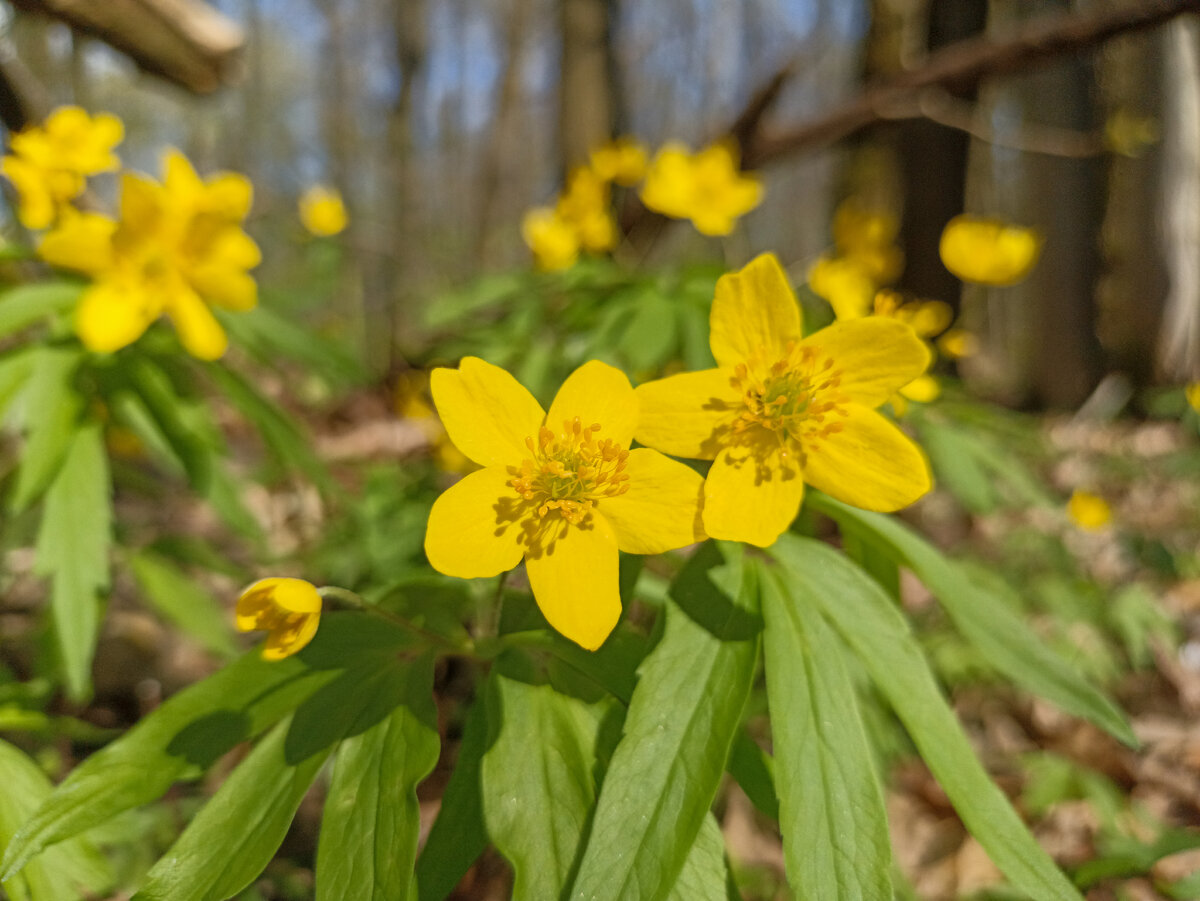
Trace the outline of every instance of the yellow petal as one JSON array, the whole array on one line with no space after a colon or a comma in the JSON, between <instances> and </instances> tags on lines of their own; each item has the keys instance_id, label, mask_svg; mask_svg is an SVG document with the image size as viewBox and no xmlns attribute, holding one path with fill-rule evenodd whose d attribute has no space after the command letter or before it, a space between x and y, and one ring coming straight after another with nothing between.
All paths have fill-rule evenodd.
<instances>
[{"instance_id":1,"label":"yellow petal","mask_svg":"<svg viewBox=\"0 0 1200 901\"><path fill-rule=\"evenodd\" d=\"M238 223L245 219L251 208L253 200L253 185L247 177L238 173L222 172L209 178L204 185L204 205L206 211L218 216L227 222Z\"/></svg>"},{"instance_id":2,"label":"yellow petal","mask_svg":"<svg viewBox=\"0 0 1200 901\"><path fill-rule=\"evenodd\" d=\"M49 185L46 173L40 168L15 155L6 155L0 161L0 169L18 191L18 216L22 225L31 230L40 230L48 227L53 223L57 210L54 198Z\"/></svg>"},{"instance_id":3,"label":"yellow petal","mask_svg":"<svg viewBox=\"0 0 1200 901\"><path fill-rule=\"evenodd\" d=\"M918 446L897 427L875 411L855 404L845 406L846 415L842 429L806 447L804 478L812 486L844 502L863 509L890 512L911 504L930 490L932 485L928 464Z\"/></svg>"},{"instance_id":4,"label":"yellow petal","mask_svg":"<svg viewBox=\"0 0 1200 901\"><path fill-rule=\"evenodd\" d=\"M634 436L638 442L671 455L699 459L714 459L720 447L721 437L742 405L741 396L731 382L731 372L721 369L710 369L697 372L683 373L640 385L635 391L640 407L639 423Z\"/></svg>"},{"instance_id":5,"label":"yellow petal","mask_svg":"<svg viewBox=\"0 0 1200 901\"><path fill-rule=\"evenodd\" d=\"M75 326L77 334L85 347L94 352L110 352L118 350L136 341L160 314L161 308L143 292L132 289L129 285L101 281L84 291L75 312Z\"/></svg>"},{"instance_id":6,"label":"yellow petal","mask_svg":"<svg viewBox=\"0 0 1200 901\"><path fill-rule=\"evenodd\" d=\"M208 307L190 288L180 288L165 300L166 311L177 331L181 342L190 355L203 360L216 360L224 354L228 343L225 332Z\"/></svg>"},{"instance_id":7,"label":"yellow petal","mask_svg":"<svg viewBox=\"0 0 1200 901\"><path fill-rule=\"evenodd\" d=\"M768 364L785 357L789 343L801 339L801 313L783 270L775 255L767 253L759 256L737 272L724 275L717 282L710 318L710 344L714 357L721 367L732 367L753 357L762 356Z\"/></svg>"},{"instance_id":8,"label":"yellow petal","mask_svg":"<svg viewBox=\"0 0 1200 901\"><path fill-rule=\"evenodd\" d=\"M528 554L526 566L531 588L538 606L552 627L569 639L589 650L597 649L613 630L621 615L618 574L618 547L612 528L603 516L594 512L582 526L567 526L558 538Z\"/></svg>"},{"instance_id":9,"label":"yellow petal","mask_svg":"<svg viewBox=\"0 0 1200 901\"><path fill-rule=\"evenodd\" d=\"M254 278L243 271L218 264L211 264L194 269L190 274L188 280L200 295L207 301L222 308L240 311L252 309L257 303L257 286Z\"/></svg>"},{"instance_id":10,"label":"yellow petal","mask_svg":"<svg viewBox=\"0 0 1200 901\"><path fill-rule=\"evenodd\" d=\"M159 229L165 214L166 196L161 185L147 178L133 174L125 174L121 181L120 216L122 232L140 236L154 236Z\"/></svg>"},{"instance_id":11,"label":"yellow petal","mask_svg":"<svg viewBox=\"0 0 1200 901\"><path fill-rule=\"evenodd\" d=\"M270 661L280 660L296 653L302 649L312 640L319 626L319 616L314 614L289 616L283 627L271 630L262 652L263 659Z\"/></svg>"},{"instance_id":12,"label":"yellow petal","mask_svg":"<svg viewBox=\"0 0 1200 901\"><path fill-rule=\"evenodd\" d=\"M425 540L425 552L432 566L445 574L461 578L479 578L495 576L517 566L524 552L522 522L523 514L532 514L508 484L510 476L503 467L489 467L469 474L453 485L436 500L429 515Z\"/></svg>"},{"instance_id":13,"label":"yellow petal","mask_svg":"<svg viewBox=\"0 0 1200 901\"><path fill-rule=\"evenodd\" d=\"M818 354L831 358L842 375L838 391L856 403L875 408L890 398L892 394L924 372L931 359L929 349L909 326L897 320L879 317L867 317L845 322L836 322L806 338L801 344L818 348Z\"/></svg>"},{"instance_id":14,"label":"yellow petal","mask_svg":"<svg viewBox=\"0 0 1200 901\"><path fill-rule=\"evenodd\" d=\"M63 218L58 227L45 235L38 247L38 253L41 258L52 265L81 272L95 276L108 272L114 265L113 237L117 228L117 223L103 215L91 213L73 213Z\"/></svg>"},{"instance_id":15,"label":"yellow petal","mask_svg":"<svg viewBox=\"0 0 1200 901\"><path fill-rule=\"evenodd\" d=\"M941 389L937 379L929 375L922 375L907 384L900 389L900 393L906 399L921 403L929 403L936 399L940 396Z\"/></svg>"},{"instance_id":16,"label":"yellow petal","mask_svg":"<svg viewBox=\"0 0 1200 901\"><path fill-rule=\"evenodd\" d=\"M533 396L506 371L475 357L464 357L458 369L438 368L431 375L431 392L439 415L452 442L470 459L484 466L516 466L529 454L524 439L536 436L543 423L544 412Z\"/></svg>"},{"instance_id":17,"label":"yellow petal","mask_svg":"<svg viewBox=\"0 0 1200 901\"><path fill-rule=\"evenodd\" d=\"M577 416L584 427L597 423L602 425L597 437L611 440L623 449L630 446L638 421L638 402L633 388L623 372L607 364L593 360L576 369L565 381L557 393L545 418L546 426L557 433L562 429L564 421L570 422Z\"/></svg>"},{"instance_id":18,"label":"yellow petal","mask_svg":"<svg viewBox=\"0 0 1200 901\"><path fill-rule=\"evenodd\" d=\"M701 541L705 538L700 513L704 480L699 474L684 464L671 460L654 450L642 448L631 451L626 464L629 489L624 494L599 501L598 508L613 528L620 551L639 554L657 554Z\"/></svg>"},{"instance_id":19,"label":"yellow petal","mask_svg":"<svg viewBox=\"0 0 1200 901\"><path fill-rule=\"evenodd\" d=\"M1001 286L1014 284L1024 279L1037 261L1041 251L1042 239L1037 230L1009 224L999 220L960 214L945 225L938 249L944 264L954 275L965 281Z\"/></svg>"},{"instance_id":20,"label":"yellow petal","mask_svg":"<svg viewBox=\"0 0 1200 901\"><path fill-rule=\"evenodd\" d=\"M1192 382L1185 387L1185 396L1189 404L1195 412L1200 412L1200 382Z\"/></svg>"},{"instance_id":21,"label":"yellow petal","mask_svg":"<svg viewBox=\"0 0 1200 901\"><path fill-rule=\"evenodd\" d=\"M1112 519L1112 509L1103 497L1077 489L1072 495L1067 506L1068 517L1078 527L1087 531L1099 531L1109 525Z\"/></svg>"},{"instance_id":22,"label":"yellow petal","mask_svg":"<svg viewBox=\"0 0 1200 901\"><path fill-rule=\"evenodd\" d=\"M163 159L164 185L172 197L185 204L197 204L203 195L204 184L185 155L174 148L170 148L165 151Z\"/></svg>"},{"instance_id":23,"label":"yellow petal","mask_svg":"<svg viewBox=\"0 0 1200 901\"><path fill-rule=\"evenodd\" d=\"M799 454L792 445L780 446L778 435L760 430L746 434L742 442L722 450L715 460L705 482L703 521L706 532L712 537L725 540L742 541L763 547L773 544L797 515L803 496L803 481Z\"/></svg>"}]
</instances>

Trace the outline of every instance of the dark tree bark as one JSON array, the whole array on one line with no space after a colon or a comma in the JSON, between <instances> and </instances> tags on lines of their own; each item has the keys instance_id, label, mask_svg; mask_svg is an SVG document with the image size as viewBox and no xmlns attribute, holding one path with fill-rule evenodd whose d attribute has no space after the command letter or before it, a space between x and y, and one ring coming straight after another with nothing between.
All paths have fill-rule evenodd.
<instances>
[{"instance_id":1,"label":"dark tree bark","mask_svg":"<svg viewBox=\"0 0 1200 901\"><path fill-rule=\"evenodd\" d=\"M561 37L561 63L559 97L559 131L560 151L564 173L585 162L591 149L612 139L616 120L615 83L611 42L614 0L558 0Z\"/></svg>"}]
</instances>

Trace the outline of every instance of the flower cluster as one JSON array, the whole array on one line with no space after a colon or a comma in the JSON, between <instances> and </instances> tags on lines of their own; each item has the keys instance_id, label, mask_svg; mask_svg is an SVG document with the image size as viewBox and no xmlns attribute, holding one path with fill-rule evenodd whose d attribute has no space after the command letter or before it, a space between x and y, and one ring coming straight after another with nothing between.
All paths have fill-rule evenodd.
<instances>
[{"instance_id":1,"label":"flower cluster","mask_svg":"<svg viewBox=\"0 0 1200 901\"><path fill-rule=\"evenodd\" d=\"M634 388L620 371L593 360L568 377L547 412L507 372L476 358L464 357L458 369L436 369L432 376L432 395L450 438L465 455L483 467L455 484L433 504L424 545L431 564L442 573L465 578L495 576L524 561L535 598L551 626L586 649L598 648L614 627L621 613L616 551L648 555L684 546L709 536L767 546L774 542L797 515L806 482L848 503L873 510L892 511L913 502L932 487L928 466L918 446L874 409L923 372L931 356L910 325L896 318L866 317L803 336L800 309L776 257L767 254L719 280L709 322L715 369L675 375ZM663 454L712 461L707 478ZM628 449L633 438L647 447Z\"/></svg>"},{"instance_id":2,"label":"flower cluster","mask_svg":"<svg viewBox=\"0 0 1200 901\"><path fill-rule=\"evenodd\" d=\"M42 126L25 129L11 137L11 153L0 159L0 170L16 188L18 195L18 219L27 229L40 230L50 227L86 189L86 177L117 169L121 163L113 151L123 138L123 126L120 120L110 114L98 114L94 118L78 106L61 107L50 115Z\"/></svg>"},{"instance_id":3,"label":"flower cluster","mask_svg":"<svg viewBox=\"0 0 1200 901\"><path fill-rule=\"evenodd\" d=\"M899 221L888 212L871 208L852 199L841 204L835 212L833 224L834 252L822 255L809 269L808 282L811 290L829 302L839 320L850 320L870 314L876 292L899 277L903 268L903 252L894 244L899 228Z\"/></svg>"},{"instance_id":4,"label":"flower cluster","mask_svg":"<svg viewBox=\"0 0 1200 901\"><path fill-rule=\"evenodd\" d=\"M602 253L614 248L619 234L611 210L611 185L633 187L641 183L640 196L647 208L671 217L691 220L696 229L706 235L729 235L737 220L762 202L762 186L756 176L740 173L736 153L725 144L713 145L692 155L685 146L671 142L660 149L648 164L646 147L626 136L591 152L589 163L572 171L567 186L554 205L531 209L523 219L522 233L540 268L557 271L572 266L582 252Z\"/></svg>"},{"instance_id":5,"label":"flower cluster","mask_svg":"<svg viewBox=\"0 0 1200 901\"><path fill-rule=\"evenodd\" d=\"M121 176L118 216L78 210L71 202L84 192L87 176L119 168L120 162L113 151L123 132L121 121L106 113L92 117L77 107L65 107L52 114L43 125L12 136L12 154L4 157L0 168L18 189L18 217L30 228L47 230L38 243L37 253L46 263L91 277L75 311L75 330L87 349L109 353L133 343L163 314L172 320L187 351L200 359L220 358L227 346L226 334L210 309L248 310L257 304L257 285L248 272L260 262L259 249L241 228L251 206L252 187L245 177L227 172L202 180L182 153L171 150L165 156L163 182L131 172Z\"/></svg>"}]
</instances>

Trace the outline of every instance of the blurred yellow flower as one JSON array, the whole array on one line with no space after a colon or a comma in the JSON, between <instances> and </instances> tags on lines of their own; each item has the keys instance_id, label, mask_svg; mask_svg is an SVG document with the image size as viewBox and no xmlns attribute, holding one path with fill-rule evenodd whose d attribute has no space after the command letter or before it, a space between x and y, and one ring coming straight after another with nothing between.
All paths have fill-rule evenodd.
<instances>
[{"instance_id":1,"label":"blurred yellow flower","mask_svg":"<svg viewBox=\"0 0 1200 901\"><path fill-rule=\"evenodd\" d=\"M978 338L971 332L961 328L951 328L938 338L937 342L938 348L942 355L950 359L959 359L973 355L978 351Z\"/></svg>"},{"instance_id":2,"label":"blurred yellow flower","mask_svg":"<svg viewBox=\"0 0 1200 901\"><path fill-rule=\"evenodd\" d=\"M601 646L622 613L618 585L618 552L656 554L703 540L699 514L701 479L692 469L645 447L628 451L638 419L638 400L624 373L596 360L583 365L564 381L547 414L526 389L504 370L473 357L465 357L457 370L436 368L430 377L435 405L452 440L465 455L484 468L466 476L440 496L429 513L425 551L434 569L459 578L491 577L513 568L524 558L533 595L550 625L587 650Z\"/></svg>"},{"instance_id":3,"label":"blurred yellow flower","mask_svg":"<svg viewBox=\"0 0 1200 901\"><path fill-rule=\"evenodd\" d=\"M627 186L635 185L646 173L648 155L644 145L632 137L624 136L591 151L590 156L590 165L595 174L604 180Z\"/></svg>"},{"instance_id":4,"label":"blurred yellow flower","mask_svg":"<svg viewBox=\"0 0 1200 901\"><path fill-rule=\"evenodd\" d=\"M835 212L832 230L838 255L853 259L878 286L894 282L903 270L904 254L894 243L899 230L899 220L889 212L864 206L852 198L841 203Z\"/></svg>"},{"instance_id":5,"label":"blurred yellow flower","mask_svg":"<svg viewBox=\"0 0 1200 901\"><path fill-rule=\"evenodd\" d=\"M1119 108L1105 121L1105 146L1114 153L1132 158L1137 157L1160 139L1160 130L1157 122L1153 117L1136 115L1124 108Z\"/></svg>"},{"instance_id":6,"label":"blurred yellow flower","mask_svg":"<svg viewBox=\"0 0 1200 901\"><path fill-rule=\"evenodd\" d=\"M876 291L876 284L865 268L854 258L822 256L808 269L807 280L810 289L829 303L833 309L837 319L845 321L861 318L870 314Z\"/></svg>"},{"instance_id":7,"label":"blurred yellow flower","mask_svg":"<svg viewBox=\"0 0 1200 901\"><path fill-rule=\"evenodd\" d=\"M248 587L239 597L236 608L236 626L241 631L267 630L268 634L262 655L265 660L274 661L293 655L309 643L317 631L322 607L321 597L313 585L301 579L276 577L259 580Z\"/></svg>"},{"instance_id":8,"label":"blurred yellow flower","mask_svg":"<svg viewBox=\"0 0 1200 901\"><path fill-rule=\"evenodd\" d=\"M1037 261L1041 251L1042 239L1036 230L1006 223L999 220L959 214L944 227L940 242L940 255L945 266L956 276L964 281L1000 286L1012 285L1024 279Z\"/></svg>"},{"instance_id":9,"label":"blurred yellow flower","mask_svg":"<svg viewBox=\"0 0 1200 901\"><path fill-rule=\"evenodd\" d=\"M651 163L640 195L644 204L650 209L674 218L690 219L697 230L706 235L715 236L726 235L732 232L737 219L758 206L763 196L762 184L756 175L740 173L735 152L724 144L713 145L692 155L682 144L670 143L660 149Z\"/></svg>"},{"instance_id":10,"label":"blurred yellow flower","mask_svg":"<svg viewBox=\"0 0 1200 901\"><path fill-rule=\"evenodd\" d=\"M616 245L617 231L610 207L611 201L611 190L609 184L587 167L579 167L573 171L568 179L566 191L559 198L556 208L559 217L573 229L581 246L585 249L594 252L601 252L609 250Z\"/></svg>"},{"instance_id":11,"label":"blurred yellow flower","mask_svg":"<svg viewBox=\"0 0 1200 901\"><path fill-rule=\"evenodd\" d=\"M931 355L909 326L893 319L872 316L834 324L803 338L800 309L777 259L768 253L718 281L710 319L710 345L718 367L650 382L635 390L642 409L635 438L643 444L676 456L714 460L704 485L703 523L710 536L768 547L786 530L800 508L805 482L853 506L888 512L912 503L931 488L930 470L918 445L874 409L925 371Z\"/></svg>"},{"instance_id":12,"label":"blurred yellow flower","mask_svg":"<svg viewBox=\"0 0 1200 901\"><path fill-rule=\"evenodd\" d=\"M55 110L42 125L25 129L11 137L12 153L0 159L0 170L12 182L18 193L18 218L25 227L36 230L50 227L67 203L84 192L86 176L117 169L121 163L112 150L123 138L123 125L117 117L102 113L92 117L80 107L66 106Z\"/></svg>"},{"instance_id":13,"label":"blurred yellow flower","mask_svg":"<svg viewBox=\"0 0 1200 901\"><path fill-rule=\"evenodd\" d=\"M75 317L76 330L85 347L98 352L115 351L137 340L150 324L165 313L172 321L187 352L208 361L222 356L228 340L208 305L242 311L256 306L257 286L247 271L261 261L258 246L240 229L252 200L252 184L243 176L226 172L202 181L184 156L171 150L166 156L164 183L130 173L122 178L119 221L94 213L71 213L43 238L37 252L47 263L89 275L94 283L83 293Z\"/></svg>"},{"instance_id":14,"label":"blurred yellow flower","mask_svg":"<svg viewBox=\"0 0 1200 901\"><path fill-rule=\"evenodd\" d=\"M1108 503L1102 497L1080 490L1075 490L1068 502L1067 511L1069 519L1078 527L1087 531L1097 531L1106 527L1112 521L1112 511Z\"/></svg>"},{"instance_id":15,"label":"blurred yellow flower","mask_svg":"<svg viewBox=\"0 0 1200 901\"><path fill-rule=\"evenodd\" d=\"M298 203L299 216L304 227L312 234L319 237L333 236L343 231L348 226L348 216L340 193L335 189L320 185L314 185L304 192Z\"/></svg>"},{"instance_id":16,"label":"blurred yellow flower","mask_svg":"<svg viewBox=\"0 0 1200 901\"><path fill-rule=\"evenodd\" d=\"M1200 413L1200 382L1192 382L1186 386L1185 391L1186 398L1189 404L1196 412Z\"/></svg>"},{"instance_id":17,"label":"blurred yellow flower","mask_svg":"<svg viewBox=\"0 0 1200 901\"><path fill-rule=\"evenodd\" d=\"M580 248L579 239L573 227L561 217L556 209L548 207L539 207L527 211L522 223L522 236L532 251L538 268L549 271L557 271L566 269L573 265L579 256Z\"/></svg>"}]
</instances>

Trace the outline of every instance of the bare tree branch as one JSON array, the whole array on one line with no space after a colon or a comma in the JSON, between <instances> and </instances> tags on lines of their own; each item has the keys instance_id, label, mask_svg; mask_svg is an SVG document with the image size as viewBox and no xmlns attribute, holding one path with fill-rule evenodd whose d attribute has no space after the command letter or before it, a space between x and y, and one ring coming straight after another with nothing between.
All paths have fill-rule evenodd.
<instances>
[{"instance_id":1,"label":"bare tree branch","mask_svg":"<svg viewBox=\"0 0 1200 901\"><path fill-rule=\"evenodd\" d=\"M11 0L17 8L58 18L76 31L99 39L128 55L142 69L197 93L210 93L235 78L239 71L238 60L244 38L241 30L235 23L201 0Z\"/></svg>"}]
</instances>

